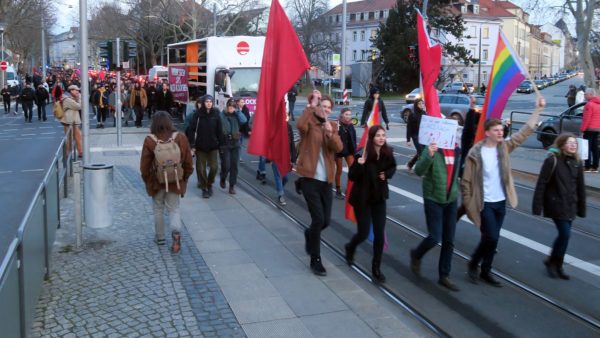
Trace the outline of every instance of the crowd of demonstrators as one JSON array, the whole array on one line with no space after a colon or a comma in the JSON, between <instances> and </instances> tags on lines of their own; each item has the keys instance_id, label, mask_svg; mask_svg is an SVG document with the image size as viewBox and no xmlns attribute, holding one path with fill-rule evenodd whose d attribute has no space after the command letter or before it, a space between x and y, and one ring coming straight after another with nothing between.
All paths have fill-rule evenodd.
<instances>
[{"instance_id":1,"label":"crowd of demonstrators","mask_svg":"<svg viewBox=\"0 0 600 338\"><path fill-rule=\"evenodd\" d=\"M345 246L345 256L348 264L353 264L356 247L366 239L372 226L374 237L373 244L372 275L375 282L383 283L387 280L380 269L382 260L385 237L386 209L386 201L389 196L388 180L393 176L396 170L396 164L392 148L386 144L385 129L380 125L375 125L368 129L368 137L363 154L354 161L350 167L348 177L353 183L351 194L348 202L353 206L357 222L357 232Z\"/></svg>"}]
</instances>

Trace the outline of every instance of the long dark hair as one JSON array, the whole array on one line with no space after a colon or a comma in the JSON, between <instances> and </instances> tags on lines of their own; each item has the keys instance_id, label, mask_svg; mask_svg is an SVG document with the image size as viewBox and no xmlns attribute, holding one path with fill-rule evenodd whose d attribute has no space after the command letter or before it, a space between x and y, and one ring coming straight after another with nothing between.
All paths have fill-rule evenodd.
<instances>
[{"instance_id":1,"label":"long dark hair","mask_svg":"<svg viewBox=\"0 0 600 338\"><path fill-rule=\"evenodd\" d=\"M421 102L423 102L423 99L419 98L414 101L413 112L423 114L425 113L425 110L422 109L417 105Z\"/></svg>"},{"instance_id":2,"label":"long dark hair","mask_svg":"<svg viewBox=\"0 0 600 338\"><path fill-rule=\"evenodd\" d=\"M375 162L377 161L377 154L375 150L374 142L374 138L377 132L381 130L385 131L384 127L380 125L376 125L369 128L368 133L367 150L367 156L366 161L370 161ZM390 146L389 147L386 141L381 148L379 154L380 159L389 158L393 158L393 152Z\"/></svg>"},{"instance_id":3,"label":"long dark hair","mask_svg":"<svg viewBox=\"0 0 600 338\"><path fill-rule=\"evenodd\" d=\"M169 112L161 111L157 111L152 117L151 121L150 132L155 135L159 138L170 136L176 130L170 118Z\"/></svg>"}]
</instances>

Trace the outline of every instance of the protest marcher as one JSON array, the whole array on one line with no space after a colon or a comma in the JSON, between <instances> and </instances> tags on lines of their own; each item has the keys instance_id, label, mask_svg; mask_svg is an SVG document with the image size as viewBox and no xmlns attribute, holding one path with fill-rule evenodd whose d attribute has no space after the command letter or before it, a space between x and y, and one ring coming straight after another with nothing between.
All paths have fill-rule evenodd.
<instances>
[{"instance_id":1,"label":"protest marcher","mask_svg":"<svg viewBox=\"0 0 600 338\"><path fill-rule=\"evenodd\" d=\"M416 150L416 154L411 158L407 164L408 171L411 171L414 165L417 161L422 152L423 146L419 143L419 139L418 139L421 120L423 115L427 115L425 111L425 102L421 99L417 99L414 103L413 109L408 118L406 130L407 130L407 145L410 146L411 140Z\"/></svg>"},{"instance_id":2,"label":"protest marcher","mask_svg":"<svg viewBox=\"0 0 600 338\"><path fill-rule=\"evenodd\" d=\"M410 252L411 262L411 270L420 277L421 258L441 241L441 250L438 265L439 284L453 291L459 291L458 287L451 282L449 278L453 253L456 224L457 201L458 193L458 168L455 167L449 179L445 155L434 141L428 147L424 149L415 166L415 173L423 178L422 186L423 188L424 210L429 235L415 248ZM460 151L457 146L454 152L455 156L452 163L459 163Z\"/></svg>"},{"instance_id":3,"label":"protest marcher","mask_svg":"<svg viewBox=\"0 0 600 338\"><path fill-rule=\"evenodd\" d=\"M551 218L557 227L558 235L554 242L550 255L544 262L548 273L552 278L571 279L563 270L564 258L568 245L572 223L576 216L586 217L586 197L583 166L577 152L577 141L575 135L568 133L563 133L556 138L553 145L550 149L551 153L542 165L538 178L532 204L532 214L539 215L543 213L544 217Z\"/></svg>"},{"instance_id":4,"label":"protest marcher","mask_svg":"<svg viewBox=\"0 0 600 338\"><path fill-rule=\"evenodd\" d=\"M340 199L344 199L341 187L341 178L344 159L349 169L351 167L354 161L354 157L356 150L357 143L356 132L353 124L352 123L352 113L349 107L343 107L339 117L339 128L338 133L342 142L343 148L341 152L337 153L335 158L336 166L335 180L336 190L336 198Z\"/></svg>"},{"instance_id":5,"label":"protest marcher","mask_svg":"<svg viewBox=\"0 0 600 338\"><path fill-rule=\"evenodd\" d=\"M238 167L240 156L239 152L241 144L241 137L240 126L247 122L245 115L236 109L236 101L231 98L227 101L225 110L220 113L221 124L222 128L222 143L220 146L221 168L220 181L220 188L226 189L226 181L229 177L229 194L236 194L235 187L237 181Z\"/></svg>"},{"instance_id":6,"label":"protest marcher","mask_svg":"<svg viewBox=\"0 0 600 338\"><path fill-rule=\"evenodd\" d=\"M468 264L468 271L469 277L473 283L477 283L478 267L481 261L481 271L479 278L492 286L501 287L501 283L494 278L491 273L492 265L506 211L506 201L515 209L518 201L510 164L510 153L519 146L532 134L540 115L545 105L545 100L540 95L537 99L535 110L522 128L509 139L504 140L504 127L500 119L490 119L484 122L485 138L472 147L466 159L461 183L462 199L468 217L481 230L481 239Z\"/></svg>"},{"instance_id":7,"label":"protest marcher","mask_svg":"<svg viewBox=\"0 0 600 338\"><path fill-rule=\"evenodd\" d=\"M322 276L326 275L326 271L322 264L320 250L321 231L328 226L331 218L332 196L332 185L334 181L335 163L335 154L342 150L342 142L336 131L338 127L336 121L327 121L333 107L333 100L327 96L321 97L320 92L313 92L309 97L310 104L304 111L297 121L297 127L300 133L299 155L297 161L297 172L301 177L299 186L303 194L311 216L311 227L305 231L305 249L311 258L310 267L314 274Z\"/></svg>"},{"instance_id":8,"label":"protest marcher","mask_svg":"<svg viewBox=\"0 0 600 338\"><path fill-rule=\"evenodd\" d=\"M352 264L357 246L367 238L372 224L374 238L373 245L372 276L375 282L383 283L387 280L380 269L382 260L385 237L386 209L386 201L389 197L388 179L392 177L397 169L392 148L386 144L385 129L380 125L375 125L368 129L368 138L363 155L356 159L349 170L348 177L353 183L349 198L349 202L353 207L357 222L357 232L345 246L345 256L348 264Z\"/></svg>"},{"instance_id":9,"label":"protest marcher","mask_svg":"<svg viewBox=\"0 0 600 338\"><path fill-rule=\"evenodd\" d=\"M180 198L184 196L186 191L188 178L193 172L193 165L190 147L187 138L176 130L172 123L169 115L165 112L158 112L153 116L150 128L150 135L144 139L140 164L140 170L148 195L152 197L153 203L155 230L155 242L159 245L165 245L165 236L164 213L165 208L168 210L172 241L171 252L179 253L181 246L181 218L179 208ZM165 163L172 163L172 168L159 167L163 157L168 159ZM160 172L160 168L164 171L167 178L164 182L160 182L158 177L162 176ZM154 150L162 146L160 155ZM176 177L168 177L174 173Z\"/></svg>"}]
</instances>

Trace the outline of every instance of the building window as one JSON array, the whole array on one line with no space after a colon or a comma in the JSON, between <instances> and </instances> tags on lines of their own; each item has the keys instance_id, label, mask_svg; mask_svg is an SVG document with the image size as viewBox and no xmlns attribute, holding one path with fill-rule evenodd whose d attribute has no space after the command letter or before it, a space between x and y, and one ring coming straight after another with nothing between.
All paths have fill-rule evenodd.
<instances>
[{"instance_id":1,"label":"building window","mask_svg":"<svg viewBox=\"0 0 600 338\"><path fill-rule=\"evenodd\" d=\"M365 32L363 29L361 32L361 41L364 41L365 39Z\"/></svg>"},{"instance_id":2,"label":"building window","mask_svg":"<svg viewBox=\"0 0 600 338\"><path fill-rule=\"evenodd\" d=\"M467 12L467 7L463 5L461 7L461 12L462 14L466 14Z\"/></svg>"},{"instance_id":3,"label":"building window","mask_svg":"<svg viewBox=\"0 0 600 338\"><path fill-rule=\"evenodd\" d=\"M357 55L357 51L355 50L353 50L353 55L352 60L355 61L356 61Z\"/></svg>"},{"instance_id":4,"label":"building window","mask_svg":"<svg viewBox=\"0 0 600 338\"><path fill-rule=\"evenodd\" d=\"M476 15L480 14L479 13L479 5L475 4L473 8L473 13Z\"/></svg>"},{"instance_id":5,"label":"building window","mask_svg":"<svg viewBox=\"0 0 600 338\"><path fill-rule=\"evenodd\" d=\"M375 12L371 12L367 13L369 14L369 20L374 20L375 18Z\"/></svg>"},{"instance_id":6,"label":"building window","mask_svg":"<svg viewBox=\"0 0 600 338\"><path fill-rule=\"evenodd\" d=\"M486 39L489 38L489 27L483 27L482 30L482 37Z\"/></svg>"},{"instance_id":7,"label":"building window","mask_svg":"<svg viewBox=\"0 0 600 338\"><path fill-rule=\"evenodd\" d=\"M487 61L488 59L488 49L483 49L482 52L482 60Z\"/></svg>"},{"instance_id":8,"label":"building window","mask_svg":"<svg viewBox=\"0 0 600 338\"><path fill-rule=\"evenodd\" d=\"M366 20L365 19L364 12L363 14L361 11L360 16L360 21Z\"/></svg>"},{"instance_id":9,"label":"building window","mask_svg":"<svg viewBox=\"0 0 600 338\"><path fill-rule=\"evenodd\" d=\"M339 14L337 15L336 16L335 22L338 23L340 22L340 15Z\"/></svg>"},{"instance_id":10,"label":"building window","mask_svg":"<svg viewBox=\"0 0 600 338\"><path fill-rule=\"evenodd\" d=\"M384 10L384 16L386 19L389 15L389 10L385 9L387 10Z\"/></svg>"},{"instance_id":11,"label":"building window","mask_svg":"<svg viewBox=\"0 0 600 338\"><path fill-rule=\"evenodd\" d=\"M482 71L482 77L483 83L486 83L488 80L488 72L486 71Z\"/></svg>"},{"instance_id":12,"label":"building window","mask_svg":"<svg viewBox=\"0 0 600 338\"><path fill-rule=\"evenodd\" d=\"M357 31L353 31L353 41L357 41Z\"/></svg>"},{"instance_id":13,"label":"building window","mask_svg":"<svg viewBox=\"0 0 600 338\"><path fill-rule=\"evenodd\" d=\"M380 20L382 18L384 18L384 11L382 10L380 11L379 12L379 16Z\"/></svg>"},{"instance_id":14,"label":"building window","mask_svg":"<svg viewBox=\"0 0 600 338\"><path fill-rule=\"evenodd\" d=\"M349 16L349 21L356 21L356 15L355 13L351 13Z\"/></svg>"}]
</instances>

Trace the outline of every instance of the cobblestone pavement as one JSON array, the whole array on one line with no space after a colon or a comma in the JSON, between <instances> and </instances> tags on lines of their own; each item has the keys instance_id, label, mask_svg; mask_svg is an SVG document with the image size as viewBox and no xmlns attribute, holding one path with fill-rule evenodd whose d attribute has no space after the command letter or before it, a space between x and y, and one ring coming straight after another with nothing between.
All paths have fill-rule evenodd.
<instances>
[{"instance_id":1,"label":"cobblestone pavement","mask_svg":"<svg viewBox=\"0 0 600 338\"><path fill-rule=\"evenodd\" d=\"M49 282L45 282L31 333L31 337L245 337L244 333L210 271L184 228L182 250L178 256L170 253L168 244L160 247L153 243L154 231L151 201L146 193L137 168L139 157L130 152L120 159L116 153L109 159L114 165L114 194L113 226L102 229L84 228L84 247L79 250L74 249L75 238L72 195L61 200L61 227L58 231L52 259L53 264Z\"/></svg>"}]
</instances>

